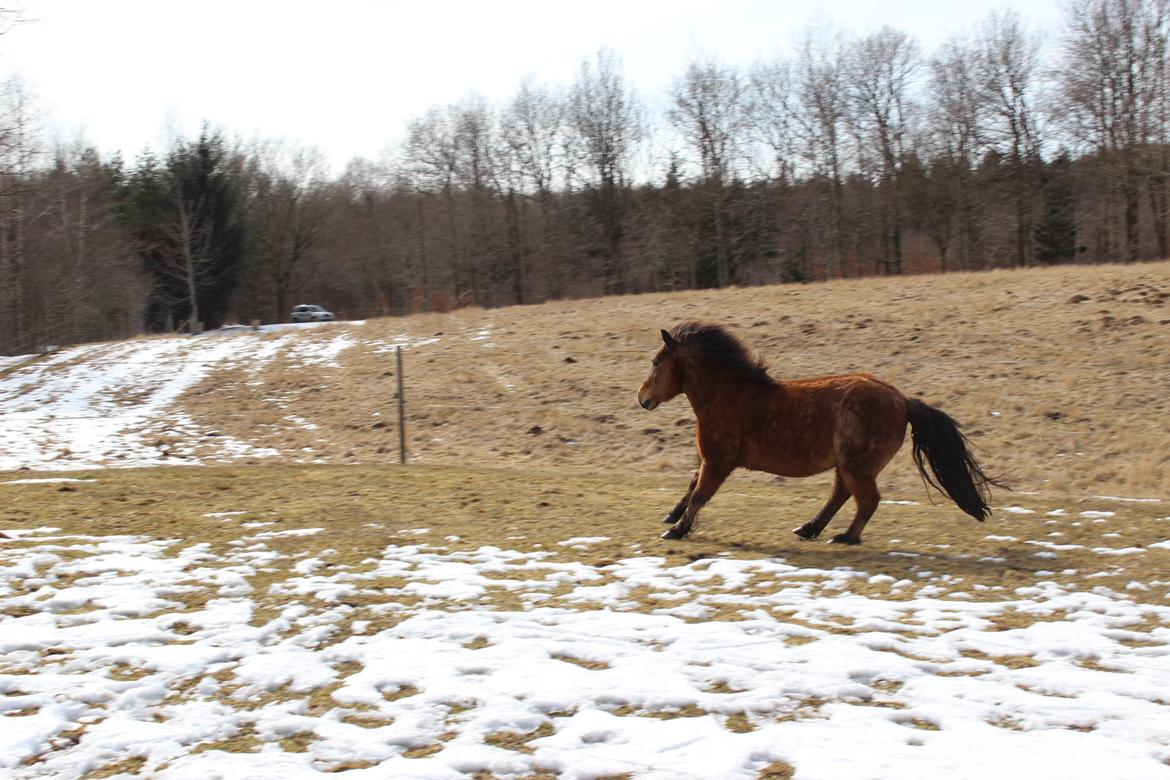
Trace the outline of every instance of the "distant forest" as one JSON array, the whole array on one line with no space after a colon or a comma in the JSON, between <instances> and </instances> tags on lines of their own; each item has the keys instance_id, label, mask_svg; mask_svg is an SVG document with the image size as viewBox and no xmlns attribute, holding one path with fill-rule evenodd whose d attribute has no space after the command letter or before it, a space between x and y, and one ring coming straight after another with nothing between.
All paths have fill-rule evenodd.
<instances>
[{"instance_id":1,"label":"distant forest","mask_svg":"<svg viewBox=\"0 0 1170 780\"><path fill-rule=\"evenodd\" d=\"M666 94L647 101L626 80L619 55L604 49L583 63L571 84L521 83L512 98L497 105L473 96L411 119L399 147L381 161L353 160L342 174L330 174L321 153L286 142L242 141L212 126L130 163L82 146L53 145L40 136L33 103L19 82L0 87L0 354L18 354L55 344L287 318L294 303L320 303L345 318L531 303L557 298L1076 262L1133 261L1170 256L1170 0L1071 0L1060 29L1040 38L1012 13L995 14L929 53L893 27L859 37L830 29L808 29L787 55L741 68L702 56L689 63Z\"/></svg>"}]
</instances>

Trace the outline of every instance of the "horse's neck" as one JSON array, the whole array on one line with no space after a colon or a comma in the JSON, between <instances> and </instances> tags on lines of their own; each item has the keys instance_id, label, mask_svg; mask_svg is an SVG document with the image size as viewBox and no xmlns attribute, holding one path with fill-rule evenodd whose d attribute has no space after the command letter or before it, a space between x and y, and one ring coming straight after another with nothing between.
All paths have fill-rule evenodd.
<instances>
[{"instance_id":1,"label":"horse's neck","mask_svg":"<svg viewBox=\"0 0 1170 780\"><path fill-rule=\"evenodd\" d=\"M724 418L728 406L734 407L748 401L749 396L766 391L772 404L783 400L782 383L774 380L770 386L737 378L728 381L690 383L683 388L697 419L710 421Z\"/></svg>"}]
</instances>

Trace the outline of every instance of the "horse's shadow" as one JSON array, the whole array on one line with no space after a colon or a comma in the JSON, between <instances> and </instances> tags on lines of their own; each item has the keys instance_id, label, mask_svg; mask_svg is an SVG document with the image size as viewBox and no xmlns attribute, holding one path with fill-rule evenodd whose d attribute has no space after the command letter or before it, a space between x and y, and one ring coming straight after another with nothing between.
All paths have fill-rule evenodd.
<instances>
[{"instance_id":1,"label":"horse's shadow","mask_svg":"<svg viewBox=\"0 0 1170 780\"><path fill-rule=\"evenodd\" d=\"M714 534L703 538L709 544L689 555L694 560L717 557L718 553L710 550L731 551L744 556L768 559L805 569L825 570L847 568L870 574L884 574L900 579L918 579L921 571L930 571L932 577L944 575L963 578L963 583L997 581L1009 576L1031 578L1052 567L1052 561L1036 559L1034 548L998 549L993 556L984 552L959 549L924 549L877 543L848 547L816 541L788 541L759 542L722 538Z\"/></svg>"}]
</instances>

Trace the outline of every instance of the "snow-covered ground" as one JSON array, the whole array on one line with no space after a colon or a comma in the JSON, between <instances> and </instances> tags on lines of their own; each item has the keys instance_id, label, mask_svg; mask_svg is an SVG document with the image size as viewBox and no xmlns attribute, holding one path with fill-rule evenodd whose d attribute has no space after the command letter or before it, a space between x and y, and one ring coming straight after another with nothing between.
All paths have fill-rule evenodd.
<instances>
[{"instance_id":1,"label":"snow-covered ground","mask_svg":"<svg viewBox=\"0 0 1170 780\"><path fill-rule=\"evenodd\" d=\"M20 355L16 356L0 356L0 372L17 366L31 359L36 356L30 355Z\"/></svg>"},{"instance_id":2,"label":"snow-covered ground","mask_svg":"<svg viewBox=\"0 0 1170 780\"><path fill-rule=\"evenodd\" d=\"M683 566L643 555L594 565L579 561L606 537L566 537L547 552L460 548L419 528L357 565L333 560L330 552L289 554L279 541L328 532L257 521L229 505L207 508L230 533L227 543L139 536L65 536L55 528L5 528L0 544L0 778L66 778L100 776L179 778L420 778L523 777L751 778L792 765L798 778L1170 778L1170 606L1170 578L1130 584L1130 593L1098 587L1075 591L1044 578L1023 588L963 593L937 574L899 582L879 571L799 569L779 559L708 558ZM359 338L354 328L339 323L301 334L240 331L73 348L25 363L0 362L0 468L65 469L174 463L156 440L203 440L207 433L177 411L174 400L218 367L260 367L276 356L307 368L330 366ZM278 454L218 435L212 440L223 457L262 458ZM1170 542L1100 548L1104 570L1115 556L1160 553ZM997 535L1055 561L1069 545ZM1124 523L1124 509L1078 513L1106 531ZM1014 505L1005 514L1026 518L1043 510ZM469 336L488 349L491 331Z\"/></svg>"},{"instance_id":3,"label":"snow-covered ground","mask_svg":"<svg viewBox=\"0 0 1170 780\"><path fill-rule=\"evenodd\" d=\"M279 536L321 534L320 528L274 530L226 507L215 515L239 535L222 553L203 543L136 537L60 536L54 528L21 529L0 553L0 710L0 772L14 778L79 777L100 769L164 778L307 778L324 774L374 778L524 777L544 771L568 778L750 778L779 761L794 765L799 778L1148 778L1170 775L1170 612L1110 591L1069 592L1044 581L992 601L920 596L908 601L853 595L850 584L886 576L847 569L807 570L774 560L707 559L673 568L659 558L638 557L598 566L491 547L456 552L420 528L358 565L334 563L329 554L284 556L269 546ZM995 621L1009 612L1061 617L1012 629ZM648 591L665 606L636 612L633 594ZM743 620L705 620L715 609L741 609ZM590 546L597 538L565 539L567 547Z\"/></svg>"},{"instance_id":4,"label":"snow-covered ground","mask_svg":"<svg viewBox=\"0 0 1170 780\"><path fill-rule=\"evenodd\" d=\"M355 345L355 323L308 323L265 326L257 333L246 327L227 328L197 337L171 337L69 347L42 359L8 359L0 367L12 369L0 377L0 420L5 434L0 445L0 471L15 469L54 470L117 466L176 465L176 454L188 454L191 442L216 447L218 459L277 457L280 453L202 428L174 406L180 395L217 369L242 366L255 371L277 356L307 368L333 365L342 352Z\"/></svg>"}]
</instances>

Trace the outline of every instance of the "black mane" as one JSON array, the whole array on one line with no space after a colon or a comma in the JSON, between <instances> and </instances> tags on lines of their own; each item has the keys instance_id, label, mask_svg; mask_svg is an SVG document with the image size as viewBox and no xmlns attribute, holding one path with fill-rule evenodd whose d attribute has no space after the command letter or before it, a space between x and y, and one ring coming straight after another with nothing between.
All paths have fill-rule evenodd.
<instances>
[{"instance_id":1,"label":"black mane","mask_svg":"<svg viewBox=\"0 0 1170 780\"><path fill-rule=\"evenodd\" d=\"M765 383L773 381L768 375L766 366L762 358L756 355L739 339L723 326L711 323L695 322L687 322L673 328L669 333L680 345L746 380Z\"/></svg>"}]
</instances>

